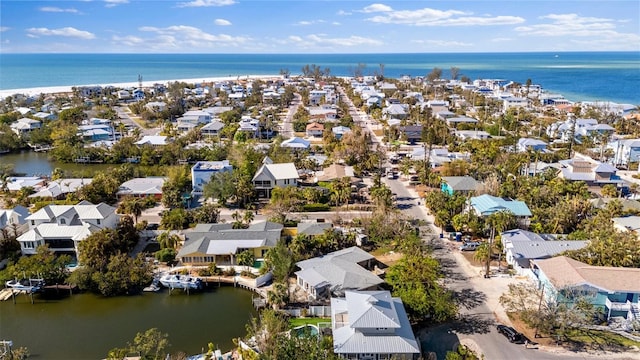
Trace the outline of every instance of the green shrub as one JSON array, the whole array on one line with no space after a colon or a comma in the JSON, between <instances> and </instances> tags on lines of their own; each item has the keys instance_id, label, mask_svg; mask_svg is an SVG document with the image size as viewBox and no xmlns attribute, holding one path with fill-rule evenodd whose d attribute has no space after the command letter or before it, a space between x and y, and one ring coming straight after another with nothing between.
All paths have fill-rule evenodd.
<instances>
[{"instance_id":1,"label":"green shrub","mask_svg":"<svg viewBox=\"0 0 640 360\"><path fill-rule=\"evenodd\" d=\"M176 256L176 252L175 249L169 248L164 248L155 253L155 257L158 261L163 262L169 262L174 260Z\"/></svg>"},{"instance_id":2,"label":"green shrub","mask_svg":"<svg viewBox=\"0 0 640 360\"><path fill-rule=\"evenodd\" d=\"M231 267L229 268L228 268L223 271L223 275L228 276L235 276L236 274L235 268Z\"/></svg>"},{"instance_id":3,"label":"green shrub","mask_svg":"<svg viewBox=\"0 0 640 360\"><path fill-rule=\"evenodd\" d=\"M306 212L314 212L329 211L330 207L328 204L314 203L310 203L312 204L307 204L303 205L303 210Z\"/></svg>"}]
</instances>

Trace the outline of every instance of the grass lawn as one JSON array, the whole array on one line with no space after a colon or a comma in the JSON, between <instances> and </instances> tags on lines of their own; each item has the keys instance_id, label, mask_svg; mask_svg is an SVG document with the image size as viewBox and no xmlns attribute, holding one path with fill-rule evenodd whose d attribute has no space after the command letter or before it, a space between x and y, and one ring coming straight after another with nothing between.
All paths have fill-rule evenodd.
<instances>
[{"instance_id":1,"label":"grass lawn","mask_svg":"<svg viewBox=\"0 0 640 360\"><path fill-rule=\"evenodd\" d=\"M616 351L627 349L633 346L640 347L640 343L634 341L614 333L605 331L582 329L571 329L565 332L565 337L564 342L568 343L568 346L573 348L580 349Z\"/></svg>"},{"instance_id":2,"label":"grass lawn","mask_svg":"<svg viewBox=\"0 0 640 360\"><path fill-rule=\"evenodd\" d=\"M325 322L331 322L330 318L308 317L305 318L293 318L289 319L290 327L293 328L304 325L310 324L318 326L317 325L318 323Z\"/></svg>"}]
</instances>

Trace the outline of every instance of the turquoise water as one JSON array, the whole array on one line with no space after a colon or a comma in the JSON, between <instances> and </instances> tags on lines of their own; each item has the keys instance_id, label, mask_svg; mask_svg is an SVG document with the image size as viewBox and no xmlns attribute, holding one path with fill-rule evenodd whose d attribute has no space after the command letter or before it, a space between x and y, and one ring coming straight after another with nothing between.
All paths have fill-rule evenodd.
<instances>
[{"instance_id":1,"label":"turquoise water","mask_svg":"<svg viewBox=\"0 0 640 360\"><path fill-rule=\"evenodd\" d=\"M367 64L363 74L373 74L380 71L380 64L384 64L384 75L388 77L399 77L403 75L424 76L435 67L443 68L443 76L448 77L450 67L460 67L460 73L472 79L485 78L500 78L525 83L528 78L548 91L561 93L570 100L610 101L635 104L640 104L640 91L636 88L640 82L640 52L570 52L566 53L503 53L407 54L0 54L0 90L53 86L66 86L134 82L142 75L144 81L154 81L176 79L192 79L222 76L265 75L277 75L281 69L288 69L293 75L300 74L303 66L313 64L330 69L332 74L340 76L350 76L359 63Z\"/></svg>"}]
</instances>

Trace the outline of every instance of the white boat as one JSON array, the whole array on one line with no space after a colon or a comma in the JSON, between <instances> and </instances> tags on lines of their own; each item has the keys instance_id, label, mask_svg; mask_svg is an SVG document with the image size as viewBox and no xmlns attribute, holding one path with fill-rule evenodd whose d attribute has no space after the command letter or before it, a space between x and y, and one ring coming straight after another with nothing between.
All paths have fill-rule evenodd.
<instances>
[{"instance_id":1,"label":"white boat","mask_svg":"<svg viewBox=\"0 0 640 360\"><path fill-rule=\"evenodd\" d=\"M14 289L19 290L30 292L36 292L40 290L44 287L44 279L28 279L20 280L14 279L16 280L10 280L5 283L6 287Z\"/></svg>"},{"instance_id":2,"label":"white boat","mask_svg":"<svg viewBox=\"0 0 640 360\"><path fill-rule=\"evenodd\" d=\"M167 274L160 277L160 283L164 286L173 289L173 288L184 289L201 289L203 285L201 278L189 276L187 275Z\"/></svg>"}]
</instances>

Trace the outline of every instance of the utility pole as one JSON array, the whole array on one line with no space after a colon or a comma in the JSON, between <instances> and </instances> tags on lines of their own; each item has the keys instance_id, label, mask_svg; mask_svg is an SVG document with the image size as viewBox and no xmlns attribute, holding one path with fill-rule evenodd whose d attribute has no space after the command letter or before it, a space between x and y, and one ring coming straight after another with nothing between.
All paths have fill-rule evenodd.
<instances>
[{"instance_id":1,"label":"utility pole","mask_svg":"<svg viewBox=\"0 0 640 360\"><path fill-rule=\"evenodd\" d=\"M491 233L489 241L488 251L486 265L486 269L484 277L486 278L490 278L490 265L492 250L494 234L495 234L495 226L492 226Z\"/></svg>"}]
</instances>

